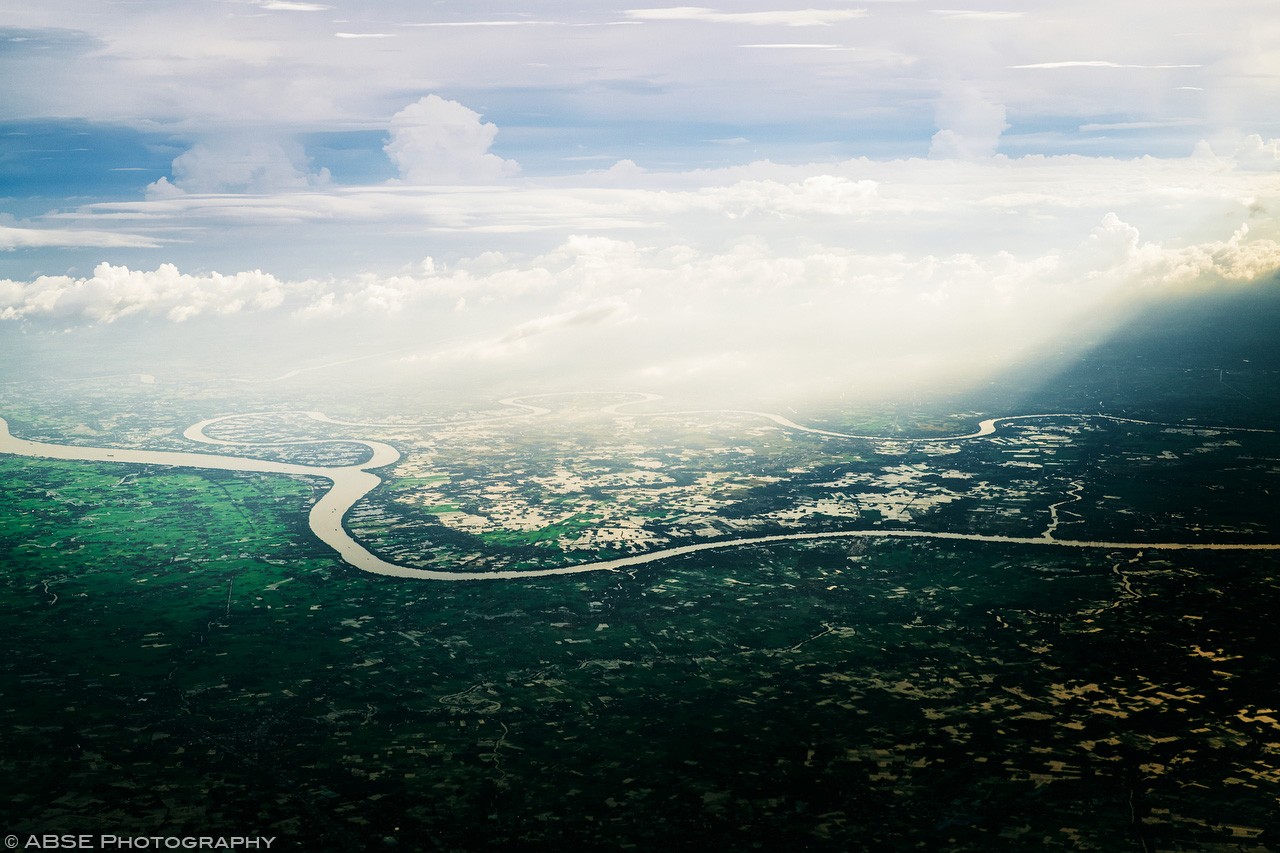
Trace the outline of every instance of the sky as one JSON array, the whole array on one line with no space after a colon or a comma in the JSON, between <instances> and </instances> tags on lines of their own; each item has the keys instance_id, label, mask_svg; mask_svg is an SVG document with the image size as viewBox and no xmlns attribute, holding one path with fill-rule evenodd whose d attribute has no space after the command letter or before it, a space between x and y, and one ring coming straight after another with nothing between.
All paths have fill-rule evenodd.
<instances>
[{"instance_id":1,"label":"sky","mask_svg":"<svg viewBox=\"0 0 1280 853\"><path fill-rule=\"evenodd\" d=\"M0 9L0 340L86 334L157 343L128 349L135 368L158 374L184 328L247 348L236 369L270 376L314 358L316 340L340 355L382 353L369 368L508 391L606 387L651 390L732 389L744 398L786 390L819 398L872 397L906 387L982 382L1009 365L1095 340L1146 304L1210 289L1274 286L1280 262L1280 25L1269 0L967 3L947 7L921 0L724 3L714 6L540 3L253 0L51 0ZM266 329L278 345L252 357Z\"/></svg>"}]
</instances>

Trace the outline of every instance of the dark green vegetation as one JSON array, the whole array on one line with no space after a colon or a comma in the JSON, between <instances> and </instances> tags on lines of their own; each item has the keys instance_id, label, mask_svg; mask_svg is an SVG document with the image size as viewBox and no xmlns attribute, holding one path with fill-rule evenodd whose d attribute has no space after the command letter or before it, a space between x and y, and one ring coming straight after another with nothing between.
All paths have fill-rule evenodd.
<instances>
[{"instance_id":1,"label":"dark green vegetation","mask_svg":"<svg viewBox=\"0 0 1280 853\"><path fill-rule=\"evenodd\" d=\"M305 528L315 485L291 478L0 458L0 788L5 832L278 835L274 849L566 850L570 849L961 850L1264 850L1280 848L1280 673L1273 623L1280 606L1280 559L1275 553L1081 550L920 541L828 542L696 554L620 573L499 582L439 583L378 578L341 565ZM1039 536L1057 503L1061 538L1280 542L1277 437L1105 423L1028 425L934 458L924 451L805 439L737 418L705 429L659 423L646 444L625 433L626 451L526 422L468 448L404 433L431 450L431 464L402 472L365 504L359 519L385 554L417 536L450 553L489 551L564 561L551 539L591 530L594 506L692 537L708 519L740 523L839 491L858 496L951 492L954 499L894 522L889 501L854 517L814 516L793 523L805 529L901 526ZM1273 428L1280 386L1276 299L1245 305L1243 331L1163 315L1102 345L1040 388L997 388L992 399L947 410L829 415L835 428L967 431L970 412L1101 411L1136 419ZM15 395L3 405L16 433L59 441L183 447L182 427L235 409L230 392L102 383ZM517 519L535 509L552 519L545 526L474 533L433 520L456 510ZM339 412L340 395L317 384L291 406ZM329 428L301 421L262 426L314 438ZM583 487L533 478L576 464ZM671 476L653 492L633 478L637 469ZM238 408L272 408L276 385ZM615 422L581 415L583 427L617 433ZM777 482L755 479L803 465L809 468ZM696 509L700 495L729 503Z\"/></svg>"},{"instance_id":2,"label":"dark green vegetation","mask_svg":"<svg viewBox=\"0 0 1280 853\"><path fill-rule=\"evenodd\" d=\"M1082 849L1198 849L1220 840L1262 849L1279 831L1274 649L1265 639L1280 598L1273 557L1053 552L880 542L852 561L837 543L704 555L625 574L494 584L406 583L354 574L320 555L310 559L293 521L305 484L228 476L229 504L255 508L256 556L221 556L243 526L189 479L169 474L145 493L207 519L208 541L159 541L156 524L125 528L114 554L94 538L98 521L35 514L6 516L4 599L4 772L6 827L18 832L264 833L300 849L363 849L393 837L401 848L456 849L656 846L784 849L1014 849L1045 845ZM65 495L91 485L106 497L96 518L136 511L137 496L107 473L49 465L40 480ZM129 560L154 543L184 560ZM86 546L70 566L60 556L71 539Z\"/></svg>"}]
</instances>

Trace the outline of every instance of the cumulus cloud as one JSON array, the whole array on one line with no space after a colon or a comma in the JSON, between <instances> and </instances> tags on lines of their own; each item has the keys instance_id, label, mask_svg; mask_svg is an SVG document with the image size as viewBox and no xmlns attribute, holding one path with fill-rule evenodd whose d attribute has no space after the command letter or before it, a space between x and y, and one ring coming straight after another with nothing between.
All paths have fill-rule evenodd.
<instances>
[{"instance_id":1,"label":"cumulus cloud","mask_svg":"<svg viewBox=\"0 0 1280 853\"><path fill-rule=\"evenodd\" d=\"M1244 141L1234 154L1233 160L1242 168L1251 170L1268 171L1280 169L1280 139L1274 139L1264 142L1260 135L1253 134L1246 137Z\"/></svg>"},{"instance_id":2,"label":"cumulus cloud","mask_svg":"<svg viewBox=\"0 0 1280 853\"><path fill-rule=\"evenodd\" d=\"M430 260L400 274L288 281L258 271L187 276L169 264L147 272L103 264L89 278L42 277L30 282L0 281L0 319L66 327L146 317L173 322L259 313L284 340L318 327L342 329L341 341L376 341L399 351L385 369L446 373L458 382L533 383L558 387L639 387L700 393L721 389L745 396L775 393L890 393L895 388L976 381L1046 345L1081 336L1147 299L1228 282L1256 282L1280 268L1280 244L1239 225L1227 234L1196 242L1150 240L1121 216L1108 212L1064 245L1026 254L1007 251L903 252L810 241L785 248L748 235L715 247L590 235L574 235L547 252L532 255L485 253L451 263Z\"/></svg>"},{"instance_id":3,"label":"cumulus cloud","mask_svg":"<svg viewBox=\"0 0 1280 853\"><path fill-rule=\"evenodd\" d=\"M962 87L944 93L937 101L935 118L939 131L931 138L930 157L946 159L970 159L990 156L995 153L1002 133L1009 127L1004 106L993 102L972 88Z\"/></svg>"},{"instance_id":4,"label":"cumulus cloud","mask_svg":"<svg viewBox=\"0 0 1280 853\"><path fill-rule=\"evenodd\" d=\"M479 114L459 103L433 95L429 95L395 113L390 122L390 139L383 148L406 183L415 184L471 183L493 181L516 174L520 170L517 162L488 153L499 130L493 123L482 122Z\"/></svg>"},{"instance_id":5,"label":"cumulus cloud","mask_svg":"<svg viewBox=\"0 0 1280 853\"><path fill-rule=\"evenodd\" d=\"M162 198L184 193L262 193L313 188L328 184L330 179L328 169L310 172L302 146L296 143L237 137L222 137L198 143L173 160L171 168L172 181L164 177L147 187L148 197Z\"/></svg>"},{"instance_id":6,"label":"cumulus cloud","mask_svg":"<svg viewBox=\"0 0 1280 853\"><path fill-rule=\"evenodd\" d=\"M179 323L204 314L229 315L247 311L262 311L280 306L286 287L274 277L257 270L226 275L217 272L204 275L182 274L173 264L164 264L152 271L134 270L101 262L90 277L42 276L26 283L0 279L0 320L28 320L52 322L66 325L109 324L130 316L148 316Z\"/></svg>"},{"instance_id":7,"label":"cumulus cloud","mask_svg":"<svg viewBox=\"0 0 1280 853\"><path fill-rule=\"evenodd\" d=\"M208 17L197 4L121 4L109 15L96 15L91 0L65 0L24 10L23 26L56 44L25 44L22 71L1 87L7 116L78 117L170 132L195 133L246 123L276 134L292 129L369 129L403 105L407 85L430 86L426 91L488 91L496 98L521 98L526 115L543 114L538 143L550 137L567 148L583 139L577 122L588 116L596 126L622 132L639 111L672 130L658 138L673 139L681 126L752 127L761 151L785 151L777 136L786 128L848 126L862 116L873 119L868 141L925 144L933 131L917 136L929 116L931 95L945 79L970 79L1029 129L1107 121L1121 115L1136 122L1188 115L1213 125L1257 133L1277 110L1273 56L1257 38L1255 0L1180 6L1177 14L1161 14L1153 0L1122 4L1083 0L1072 5L1071 23L1053 24L1044 10L1018 5L932 10L928 3L852 4L763 3L639 8L624 11L601 4L540 3L535 21L484 5L372 3L360 20L338 13L339 4L286 0L230 5L228 15ZM739 62L736 33L805 26L841 37L812 41L845 45L849 50L771 51L796 55ZM1064 151L1058 135L1029 134L1023 143L1045 153ZM651 145L648 151L612 150L618 158L665 148L652 162L680 155L687 164L700 158L669 146ZM1175 83L1208 92L1205 98L1168 98ZM604 81L660 81L663 85L624 91ZM58 41L69 21L81 28L74 50ZM1144 153L1132 137L1106 144L1127 154ZM899 63L861 61L875 55L916 61L907 75ZM653 24L663 26L661 49L655 49ZM592 26L593 38L583 40L579 26ZM335 14L315 14L333 4Z\"/></svg>"},{"instance_id":8,"label":"cumulus cloud","mask_svg":"<svg viewBox=\"0 0 1280 853\"><path fill-rule=\"evenodd\" d=\"M787 165L768 163L671 175L624 165L605 173L484 187L399 184L248 196L182 195L67 213L87 228L112 223L136 232L152 221L218 235L237 222L245 234L270 226L283 244L316 237L317 226L387 261L380 267L292 279L257 273L183 275L174 265L144 272L105 264L87 278L52 277L0 283L0 316L14 323L58 327L110 323L129 317L175 322L200 318L229 333L256 317L282 340L318 335L335 341L378 342L401 352L385 369L510 388L633 387L700 394L714 388L748 397L776 392L882 394L927 382L974 382L1044 346L1087 336L1150 299L1232 283L1262 282L1280 268L1280 226L1258 213L1280 200L1276 143L1247 138L1234 156L1218 156L1206 145L1185 158L979 157ZM999 132L999 109L962 91L951 106L970 139ZM436 258L421 262L424 233Z\"/></svg>"},{"instance_id":9,"label":"cumulus cloud","mask_svg":"<svg viewBox=\"0 0 1280 853\"><path fill-rule=\"evenodd\" d=\"M186 196L94 204L53 217L98 231L117 226L141 233L157 221L169 228L202 229L201 240L217 240L226 227L328 222L348 229L369 226L449 233L546 233L543 244L571 232L644 229L691 241L723 241L748 228L763 237L807 235L837 242L872 234L876 243L911 250L963 234L966 249L1003 248L1034 251L1063 234L1086 232L1108 211L1135 222L1157 240L1193 240L1202 222L1244 214L1255 201L1280 197L1280 170L1270 169L1276 142L1246 141L1238 156L1218 156L1205 144L1189 157L1126 160L1075 155L874 161L861 158L829 163L790 165L762 161L738 167L675 173L646 170L625 159L610 169L562 178L480 187L405 184L334 188L328 192L235 197ZM999 108L977 98L976 120L952 122L968 129L967 151L986 151L1001 125ZM859 219L856 232L843 216Z\"/></svg>"},{"instance_id":10,"label":"cumulus cloud","mask_svg":"<svg viewBox=\"0 0 1280 853\"><path fill-rule=\"evenodd\" d=\"M906 256L1009 253L1016 257L1039 257L1071 250L1110 214L1140 230L1145 241L1163 245L1198 245L1220 237L1224 223L1250 223L1249 241L1280 238L1280 223L1262 214L1280 204L1280 169L1275 168L1275 142L1247 141L1236 156L1218 156L1205 144L1190 157L1121 159L1078 156L1038 157L975 156L971 159L851 160L802 166L762 162L726 169L671 173L641 169L626 160L612 169L563 178L475 186L391 184L257 195L188 195L92 205L46 217L76 230L141 235L173 247L165 259L207 265L214 252L238 252L240 268L257 265L284 274L302 257L310 274L348 278L365 269L384 277L422 258L424 238L437 258L448 265L488 248L514 258L543 252L573 235L622 237L655 247L681 245L705 252L749 240L780 253L808 243L859 252L877 250ZM364 259L342 247L360 246ZM341 306L344 290L333 296ZM990 134L1001 126L991 119Z\"/></svg>"},{"instance_id":11,"label":"cumulus cloud","mask_svg":"<svg viewBox=\"0 0 1280 853\"><path fill-rule=\"evenodd\" d=\"M465 297L476 331L436 346L426 343L404 363L486 373L489 378L553 380L563 386L660 387L707 393L720 388L747 395L785 390L796 393L889 393L896 387L975 381L1041 347L1085 334L1144 300L1193 287L1254 280L1280 267L1280 245L1237 228L1230 236L1194 245L1169 246L1143 239L1134 225L1108 214L1070 247L1022 257L1007 251L905 254L816 245L785 253L748 239L713 251L680 244L656 245L607 237L574 236L549 253L521 260L508 258L495 270L430 268L395 282L397 311L431 318ZM379 280L347 291L344 301L349 321L381 311L389 282Z\"/></svg>"},{"instance_id":12,"label":"cumulus cloud","mask_svg":"<svg viewBox=\"0 0 1280 853\"><path fill-rule=\"evenodd\" d=\"M528 310L539 312L533 320L513 320L507 333L450 345L432 353L435 361L482 350L496 371L539 370L568 384L592 379L618 384L691 383L686 390L731 389L750 395L785 388L819 394L838 388L881 395L900 385L974 381L1050 343L1058 344L1122 317L1127 306L1189 288L1256 280L1280 267L1280 245L1238 229L1228 237L1193 245L1169 246L1143 239L1135 227L1109 214L1072 247L1022 257L1006 252L908 255L819 245L784 253L748 239L712 252L680 244L659 246L602 237L570 239L554 251L506 269L502 285L481 275L471 280L471 302L483 306L486 294L500 293L513 279L530 276Z\"/></svg>"},{"instance_id":13,"label":"cumulus cloud","mask_svg":"<svg viewBox=\"0 0 1280 853\"><path fill-rule=\"evenodd\" d=\"M1064 274L1079 282L1102 281L1123 286L1129 295L1167 294L1193 287L1225 282L1236 283L1257 281L1280 270L1280 243L1267 239L1249 239L1250 227L1244 222L1227 238L1189 246L1169 247L1142 241L1138 229L1108 213L1062 268Z\"/></svg>"},{"instance_id":14,"label":"cumulus cloud","mask_svg":"<svg viewBox=\"0 0 1280 853\"><path fill-rule=\"evenodd\" d=\"M533 19L495 21L494 9L425 10L448 20L407 22L397 9L347 22L320 12L330 0L250 0L232 14L202 17L187 6L121 7L118 15L71 15L92 31L62 42L46 29L89 1L31 6L31 24L46 34L40 50L22 48L22 73L0 88L12 116L79 116L142 127L140 144L180 135L194 142L144 198L78 207L69 199L34 224L0 222L0 248L98 246L109 263L82 275L3 281L0 292L5 327L150 322L205 320L222 329L259 319L286 332L324 327L376 340L402 322L430 358L480 352L497 373L542 370L542 382L568 382L590 370L619 378L699 377L728 384L806 377L829 386L906 376L908 363L957 372L1030 346L1147 293L1261 278L1276 268L1280 224L1265 213L1280 204L1280 148L1257 132L1278 103L1265 53L1239 48L1250 18L1207 6L1171 16L1094 0L1073 7L1074 27L1047 27L1042 13L904 4L813 9L797 3L616 9L550 4ZM409 84L440 92L485 91L493 106L539 120L516 138L544 164L577 161L602 165L596 172L509 180L519 167L493 151L498 128L458 101L404 94ZM305 132L334 168L370 184L338 186L285 134ZM1141 156L1158 137L1165 151L1187 151L1201 135L1214 141L1191 157ZM139 249L160 245L171 264L157 268ZM59 264L52 251L14 278ZM665 124L635 135L637 114ZM276 273L180 273L262 267ZM13 271L30 257L5 255ZM692 170L688 162L735 165ZM758 62L741 62L743 42Z\"/></svg>"}]
</instances>

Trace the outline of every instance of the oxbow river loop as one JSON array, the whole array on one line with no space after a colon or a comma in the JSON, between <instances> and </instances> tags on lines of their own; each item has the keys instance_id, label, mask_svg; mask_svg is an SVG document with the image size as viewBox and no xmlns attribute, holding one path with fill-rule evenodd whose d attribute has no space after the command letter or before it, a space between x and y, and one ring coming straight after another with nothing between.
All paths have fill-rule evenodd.
<instances>
[{"instance_id":1,"label":"oxbow river loop","mask_svg":"<svg viewBox=\"0 0 1280 853\"><path fill-rule=\"evenodd\" d=\"M1280 543L1143 542L1056 539L1051 530L1037 537L895 529L877 529L787 533L698 542L619 558L544 569L485 571L443 571L406 566L382 559L350 535L342 522L353 506L383 481L376 471L399 461L400 453L388 443L363 439L304 439L280 442L259 442L257 446L281 447L291 445L339 443L357 444L369 449L369 458L362 463L339 466L305 465L244 456L210 453L81 446L32 441L13 436L6 421L0 417L0 453L40 459L165 466L177 468L259 473L327 479L331 486L308 512L311 532L351 566L373 574L392 577L445 581L505 580L623 570L693 553L798 541L853 539L917 539L962 541L1048 547L1117 550L1280 551ZM747 410L691 410L675 412L623 412L625 408L661 399L653 394L635 394L639 399L605 406L602 411L612 415L653 416L733 414L766 419L786 429L846 439L930 443L972 440L993 435L1001 424L1028 420L1099 419L1144 425L1245 432L1273 432L1266 430L1168 424L1103 415L1059 414L1014 415L981 420L973 433L943 437L907 438L852 434L804 426L777 414ZM210 438L207 428L232 419L276 417L300 413L287 411L238 414L207 419L185 429L184 438L208 446L253 444ZM524 401L557 395L533 395L502 400L515 411L474 422L538 417L551 410ZM301 413L321 423L350 426L385 426L380 424L335 420L318 411ZM458 426L456 422L396 423L396 427Z\"/></svg>"}]
</instances>

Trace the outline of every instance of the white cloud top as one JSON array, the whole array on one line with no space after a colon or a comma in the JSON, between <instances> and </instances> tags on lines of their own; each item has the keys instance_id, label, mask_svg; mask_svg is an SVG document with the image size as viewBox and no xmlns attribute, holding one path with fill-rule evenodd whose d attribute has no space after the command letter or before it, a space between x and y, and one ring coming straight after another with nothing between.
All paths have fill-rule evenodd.
<instances>
[{"instance_id":1,"label":"white cloud top","mask_svg":"<svg viewBox=\"0 0 1280 853\"><path fill-rule=\"evenodd\" d=\"M434 234L425 243L443 251L479 236L495 250L430 259L411 268L293 279L261 272L185 274L169 263L147 271L103 263L88 277L59 276L0 281L0 319L42 328L155 320L189 322L270 316L272 330L285 337L313 328L341 328L344 341L383 340L397 322L414 330L386 370L438 372L496 382L548 376L565 387L719 388L750 396L778 391L873 393L929 382L972 382L1037 350L1101 332L1140 305L1175 294L1265 281L1280 268L1280 228L1262 212L1280 203L1279 147L1258 137L1230 157L1219 157L1205 147L1189 158L1126 161L1079 157L858 161L802 167L761 163L729 170L660 175L631 169L611 175L612 187L515 181L503 187L375 186L340 191L243 195L183 195L86 209L72 216L85 228L101 219L133 228L158 219L187 233L216 225L232 234L270 228L282 236L332 221L353 245L386 230ZM974 139L999 131L1000 117L978 93L956 90L951 123ZM474 132L477 116L438 99L422 102L430 116L461 116ZM546 249L513 250L510 236L524 232ZM484 152L490 137L473 135L457 150Z\"/></svg>"},{"instance_id":2,"label":"white cloud top","mask_svg":"<svg viewBox=\"0 0 1280 853\"><path fill-rule=\"evenodd\" d=\"M1280 243L1251 238L1247 226L1222 239L1174 247L1146 241L1132 225L1109 213L1071 247L1020 257L1007 252L909 255L816 245L787 252L748 239L714 250L680 244L654 245L603 237L573 236L546 254L521 259L482 254L445 268L429 261L418 272L342 279L285 281L259 271L185 276L170 264L147 272L102 264L88 278L42 277L30 282L0 281L0 319L69 326L151 316L174 322L268 312L280 315L272 326L279 335L319 322L340 321L344 340L376 339L389 322L409 323L415 330L410 349L396 357L403 369L501 375L535 370L569 384L599 381L679 389L713 385L749 393L830 391L833 387L879 394L906 383L974 381L1046 345L1098 331L1123 314L1123 307L1184 290L1255 280L1280 266Z\"/></svg>"},{"instance_id":3,"label":"white cloud top","mask_svg":"<svg viewBox=\"0 0 1280 853\"><path fill-rule=\"evenodd\" d=\"M91 277L43 276L24 284L0 280L0 320L37 319L60 324L111 323L135 315L158 317L177 323L204 314L234 315L243 311L264 310L278 306L283 298L283 285L272 276L256 271L224 275L219 273L197 276L182 274L173 265L165 264L150 272L132 270L104 263L97 265Z\"/></svg>"},{"instance_id":4,"label":"white cloud top","mask_svg":"<svg viewBox=\"0 0 1280 853\"><path fill-rule=\"evenodd\" d=\"M179 193L205 193L238 192L263 193L323 186L329 182L328 169L309 172L303 148L298 143L269 141L231 136L199 143L173 160L171 169L173 181L163 178L148 187L148 195L162 197Z\"/></svg>"},{"instance_id":5,"label":"white cloud top","mask_svg":"<svg viewBox=\"0 0 1280 853\"><path fill-rule=\"evenodd\" d=\"M1158 121L1187 116L1233 132L1275 134L1260 118L1280 113L1276 57L1257 40L1268 7L1253 0L1179 5L1176 14L1155 0L1114 3L1086 0L1059 7L932 9L921 3L722 5L618 9L546 0L531 18L526 9L490 4L409 6L384 0L365 2L228 4L225 15L211 15L197 3L124 4L103 16L92 0L52 0L13 11L9 19L32 33L57 32L59 49L31 50L0 85L0 105L7 116L68 116L174 130L203 139L232 126L265 130L267 136L345 128L383 128L411 92L436 93L482 110L500 125L512 124L493 107L572 132L577 122L599 126L640 116L666 126L692 122L795 127L799 121L840 128L873 121L877 132L911 133L929 120L938 95L958 85L972 86L1030 127L1108 121ZM766 68L740 61L739 44L796 44L795 28L818 30L833 50L777 50ZM1169 99L1168 92L1206 91L1200 101ZM1052 135L1038 138L1049 152L1063 139ZM918 139L926 149L935 127Z\"/></svg>"},{"instance_id":6,"label":"white cloud top","mask_svg":"<svg viewBox=\"0 0 1280 853\"><path fill-rule=\"evenodd\" d=\"M499 130L494 124L481 121L480 115L457 102L431 94L397 112L390 121L390 138L384 149L405 182L415 184L483 183L511 176L519 171L518 164L488 152Z\"/></svg>"},{"instance_id":7,"label":"white cloud top","mask_svg":"<svg viewBox=\"0 0 1280 853\"><path fill-rule=\"evenodd\" d=\"M1001 134L1010 127L1004 106L992 102L973 89L961 88L944 94L939 100L935 114L936 123L940 129L931 140L930 157L970 159L995 155Z\"/></svg>"},{"instance_id":8,"label":"white cloud top","mask_svg":"<svg viewBox=\"0 0 1280 853\"><path fill-rule=\"evenodd\" d=\"M1175 15L1154 0L942 9L915 2L771 3L621 9L547 0L535 12L498 3L409 5L382 0L246 0L219 8L172 2L121 5L106 16L90 0L51 0L10 11L0 68L0 111L23 128L6 138L20 191L0 227L0 329L270 322L285 335L334 323L374 339L401 321L417 335L403 369L533 371L568 382L589 373L644 382L795 383L800 375L828 388L916 376L969 375L1072 331L1105 324L1148 297L1239 282L1264 287L1279 266L1280 151L1271 117L1280 115L1279 62L1264 47L1263 3L1180 4ZM41 168L52 186L62 163L86 170L85 187L46 197L36 186Z\"/></svg>"}]
</instances>

